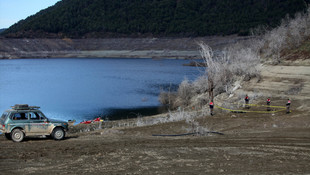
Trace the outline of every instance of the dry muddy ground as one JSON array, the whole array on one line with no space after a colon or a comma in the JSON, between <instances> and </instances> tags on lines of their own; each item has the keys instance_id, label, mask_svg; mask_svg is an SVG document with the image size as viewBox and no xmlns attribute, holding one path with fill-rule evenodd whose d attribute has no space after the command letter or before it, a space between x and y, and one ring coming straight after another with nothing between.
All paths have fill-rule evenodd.
<instances>
[{"instance_id":1,"label":"dry muddy ground","mask_svg":"<svg viewBox=\"0 0 310 175\"><path fill-rule=\"evenodd\" d=\"M0 162L1 174L310 174L310 121L309 116L298 112L289 114L251 114L230 114L210 116L198 119L200 124L213 130L224 133L224 135L212 134L200 136L195 135L170 137L152 136L154 134L179 134L187 132L184 128L190 127L184 122L170 123L144 127L104 129L85 133L69 133L67 138L61 142L46 138L30 138L21 143L14 143L0 136Z\"/></svg>"},{"instance_id":2,"label":"dry muddy ground","mask_svg":"<svg viewBox=\"0 0 310 175\"><path fill-rule=\"evenodd\" d=\"M184 121L175 122L139 127L124 127L106 128L85 132L88 125L79 125L72 127L65 140L57 141L47 138L30 138L20 143L14 143L0 135L0 174L310 174L310 122L309 107L310 101L309 96L309 67L301 66L286 67L275 66L263 69L261 81L255 83L251 81L247 83L248 85L236 91L235 97L243 93L253 93L260 94L250 102L263 105L267 96L271 96L273 106L284 106L288 95L292 100L292 113L288 114L283 111L275 113L229 113L216 108L214 116L206 115L195 120L200 126L209 130L222 133L225 135L214 134L175 136L152 136L156 134L181 134L190 132L191 125ZM253 107L251 110L258 110Z\"/></svg>"}]
</instances>

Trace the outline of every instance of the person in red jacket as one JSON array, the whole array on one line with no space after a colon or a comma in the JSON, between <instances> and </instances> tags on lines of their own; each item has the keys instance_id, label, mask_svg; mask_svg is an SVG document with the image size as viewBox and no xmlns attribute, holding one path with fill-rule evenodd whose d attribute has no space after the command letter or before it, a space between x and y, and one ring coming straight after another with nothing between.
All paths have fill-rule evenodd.
<instances>
[{"instance_id":1,"label":"person in red jacket","mask_svg":"<svg viewBox=\"0 0 310 175\"><path fill-rule=\"evenodd\" d=\"M210 103L209 102L210 111L210 115L213 116L213 112L214 104L212 99Z\"/></svg>"},{"instance_id":2,"label":"person in red jacket","mask_svg":"<svg viewBox=\"0 0 310 175\"><path fill-rule=\"evenodd\" d=\"M248 104L249 104L249 98L247 94L246 93L245 100L245 108L249 109L250 108Z\"/></svg>"},{"instance_id":3,"label":"person in red jacket","mask_svg":"<svg viewBox=\"0 0 310 175\"><path fill-rule=\"evenodd\" d=\"M270 109L270 105L271 101L269 96L267 99L267 111L268 111L272 110Z\"/></svg>"},{"instance_id":4,"label":"person in red jacket","mask_svg":"<svg viewBox=\"0 0 310 175\"><path fill-rule=\"evenodd\" d=\"M286 105L286 112L287 114L290 113L290 106L291 102L289 98Z\"/></svg>"}]
</instances>

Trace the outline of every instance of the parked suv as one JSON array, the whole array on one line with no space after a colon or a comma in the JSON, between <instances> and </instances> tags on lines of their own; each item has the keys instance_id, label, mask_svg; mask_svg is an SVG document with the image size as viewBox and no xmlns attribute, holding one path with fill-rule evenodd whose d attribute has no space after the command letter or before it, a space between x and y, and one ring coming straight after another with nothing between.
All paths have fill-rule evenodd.
<instances>
[{"instance_id":1,"label":"parked suv","mask_svg":"<svg viewBox=\"0 0 310 175\"><path fill-rule=\"evenodd\" d=\"M25 136L44 136L48 135L52 136L56 140L62 140L65 136L65 132L68 131L68 123L63 121L49 119L40 111L38 106L29 106L26 104L17 104L10 109L6 110L2 115L0 119L0 132L4 133L7 139L11 139L15 142L21 142Z\"/></svg>"}]
</instances>

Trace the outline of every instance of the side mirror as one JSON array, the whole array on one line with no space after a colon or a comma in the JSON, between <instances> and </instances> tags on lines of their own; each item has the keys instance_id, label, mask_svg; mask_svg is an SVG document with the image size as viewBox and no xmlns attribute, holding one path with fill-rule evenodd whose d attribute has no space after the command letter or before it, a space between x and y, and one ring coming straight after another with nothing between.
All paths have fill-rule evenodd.
<instances>
[{"instance_id":1,"label":"side mirror","mask_svg":"<svg viewBox=\"0 0 310 175\"><path fill-rule=\"evenodd\" d=\"M46 123L50 122L49 121L46 117L43 121Z\"/></svg>"}]
</instances>

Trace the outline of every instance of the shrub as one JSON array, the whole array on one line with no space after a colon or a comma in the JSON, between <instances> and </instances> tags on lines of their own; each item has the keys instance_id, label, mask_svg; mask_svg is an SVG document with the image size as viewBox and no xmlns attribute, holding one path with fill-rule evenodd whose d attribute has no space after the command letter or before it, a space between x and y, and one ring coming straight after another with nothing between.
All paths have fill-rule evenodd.
<instances>
[{"instance_id":1,"label":"shrub","mask_svg":"<svg viewBox=\"0 0 310 175\"><path fill-rule=\"evenodd\" d=\"M173 105L174 100L175 102L176 96L177 96L175 92L169 92L161 91L159 95L159 101L161 104L170 106Z\"/></svg>"},{"instance_id":2,"label":"shrub","mask_svg":"<svg viewBox=\"0 0 310 175\"><path fill-rule=\"evenodd\" d=\"M192 85L188 80L184 80L179 86L178 90L177 91L176 105L179 106L188 106L190 103L190 101L192 97L194 94L193 90Z\"/></svg>"},{"instance_id":3,"label":"shrub","mask_svg":"<svg viewBox=\"0 0 310 175\"><path fill-rule=\"evenodd\" d=\"M286 49L293 49L300 46L302 42L309 38L310 32L310 6L307 11L303 13L297 13L293 18L287 17L282 21L281 25L269 31L259 32L264 34L262 37L263 46L261 47L260 51L263 57L272 58L273 63L280 63L281 53Z\"/></svg>"},{"instance_id":4,"label":"shrub","mask_svg":"<svg viewBox=\"0 0 310 175\"><path fill-rule=\"evenodd\" d=\"M208 88L208 78L205 74L199 77L194 81L192 87L193 85L193 91L197 94L201 94L207 92Z\"/></svg>"}]
</instances>

